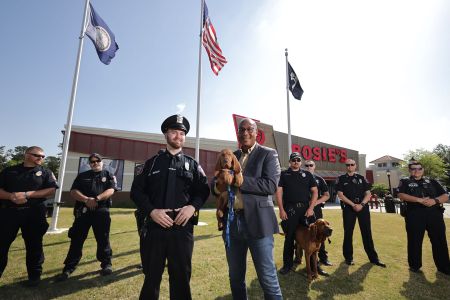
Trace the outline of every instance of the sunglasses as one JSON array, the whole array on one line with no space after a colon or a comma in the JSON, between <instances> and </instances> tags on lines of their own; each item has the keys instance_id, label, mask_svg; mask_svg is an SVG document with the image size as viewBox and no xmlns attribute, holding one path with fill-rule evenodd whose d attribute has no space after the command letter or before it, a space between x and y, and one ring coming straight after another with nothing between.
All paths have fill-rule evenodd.
<instances>
[{"instance_id":1,"label":"sunglasses","mask_svg":"<svg viewBox=\"0 0 450 300\"><path fill-rule=\"evenodd\" d=\"M100 163L100 160L91 160L89 163L91 164Z\"/></svg>"},{"instance_id":2,"label":"sunglasses","mask_svg":"<svg viewBox=\"0 0 450 300\"><path fill-rule=\"evenodd\" d=\"M291 162L301 162L301 159L297 158L296 159L292 159Z\"/></svg>"},{"instance_id":3,"label":"sunglasses","mask_svg":"<svg viewBox=\"0 0 450 300\"><path fill-rule=\"evenodd\" d=\"M246 130L248 133L252 133L254 132L254 128L239 128L238 131L240 133L244 133Z\"/></svg>"},{"instance_id":4,"label":"sunglasses","mask_svg":"<svg viewBox=\"0 0 450 300\"><path fill-rule=\"evenodd\" d=\"M314 164L305 164L305 167L314 167Z\"/></svg>"},{"instance_id":5,"label":"sunglasses","mask_svg":"<svg viewBox=\"0 0 450 300\"><path fill-rule=\"evenodd\" d=\"M27 154L34 156L32 157L44 159L45 157L45 155L41 155L33 153L29 153Z\"/></svg>"},{"instance_id":6,"label":"sunglasses","mask_svg":"<svg viewBox=\"0 0 450 300\"><path fill-rule=\"evenodd\" d=\"M409 168L410 171L420 171L424 169L422 167L418 167L416 168Z\"/></svg>"},{"instance_id":7,"label":"sunglasses","mask_svg":"<svg viewBox=\"0 0 450 300\"><path fill-rule=\"evenodd\" d=\"M355 164L346 164L347 167L351 166L355 166Z\"/></svg>"}]
</instances>

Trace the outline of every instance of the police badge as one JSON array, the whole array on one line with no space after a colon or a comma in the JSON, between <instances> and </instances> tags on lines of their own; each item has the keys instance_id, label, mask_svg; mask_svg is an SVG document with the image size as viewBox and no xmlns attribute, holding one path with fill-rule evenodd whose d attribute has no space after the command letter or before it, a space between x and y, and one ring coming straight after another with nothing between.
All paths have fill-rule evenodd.
<instances>
[{"instance_id":1,"label":"police badge","mask_svg":"<svg viewBox=\"0 0 450 300\"><path fill-rule=\"evenodd\" d=\"M34 174L39 177L40 176L42 175L42 171L38 171Z\"/></svg>"}]
</instances>

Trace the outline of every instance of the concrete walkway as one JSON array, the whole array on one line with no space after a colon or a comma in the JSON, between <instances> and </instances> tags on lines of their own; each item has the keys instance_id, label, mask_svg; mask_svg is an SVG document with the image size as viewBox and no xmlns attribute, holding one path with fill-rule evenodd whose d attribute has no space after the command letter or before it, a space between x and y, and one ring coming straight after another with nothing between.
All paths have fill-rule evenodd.
<instances>
[{"instance_id":1,"label":"concrete walkway","mask_svg":"<svg viewBox=\"0 0 450 300\"><path fill-rule=\"evenodd\" d=\"M324 208L325 209L341 209L340 204L332 203L327 203ZM444 218L450 218L450 203L445 203L444 206L445 209L444 214ZM383 206L380 211L380 207L376 208L373 206L374 207L369 210L373 213L381 213L379 212L385 213L385 209ZM397 208L397 213L398 211L398 206ZM369 206L370 208L370 203Z\"/></svg>"}]
</instances>

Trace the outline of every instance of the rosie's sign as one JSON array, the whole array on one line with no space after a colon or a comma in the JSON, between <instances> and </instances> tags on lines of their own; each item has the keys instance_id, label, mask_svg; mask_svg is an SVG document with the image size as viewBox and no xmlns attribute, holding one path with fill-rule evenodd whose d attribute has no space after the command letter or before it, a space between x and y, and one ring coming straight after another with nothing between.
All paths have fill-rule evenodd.
<instances>
[{"instance_id":1,"label":"rosie's sign","mask_svg":"<svg viewBox=\"0 0 450 300\"><path fill-rule=\"evenodd\" d=\"M319 161L338 162L344 163L347 158L347 150L339 148L327 147L312 147L308 145L301 146L297 144L292 144L292 152L298 152L302 155L304 159L309 160Z\"/></svg>"}]
</instances>

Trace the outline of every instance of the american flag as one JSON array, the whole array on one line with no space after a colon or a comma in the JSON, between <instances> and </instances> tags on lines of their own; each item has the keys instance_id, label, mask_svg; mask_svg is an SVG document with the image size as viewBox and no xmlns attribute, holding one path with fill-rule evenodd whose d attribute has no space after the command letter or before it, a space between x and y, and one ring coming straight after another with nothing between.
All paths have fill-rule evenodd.
<instances>
[{"instance_id":1,"label":"american flag","mask_svg":"<svg viewBox=\"0 0 450 300\"><path fill-rule=\"evenodd\" d=\"M204 3L203 23L202 36L202 43L207 53L209 58L212 71L217 76L219 72L222 68L227 62L226 58L222 55L222 51L217 41L216 33L213 24L212 24L208 14L208 9L206 3Z\"/></svg>"}]
</instances>

